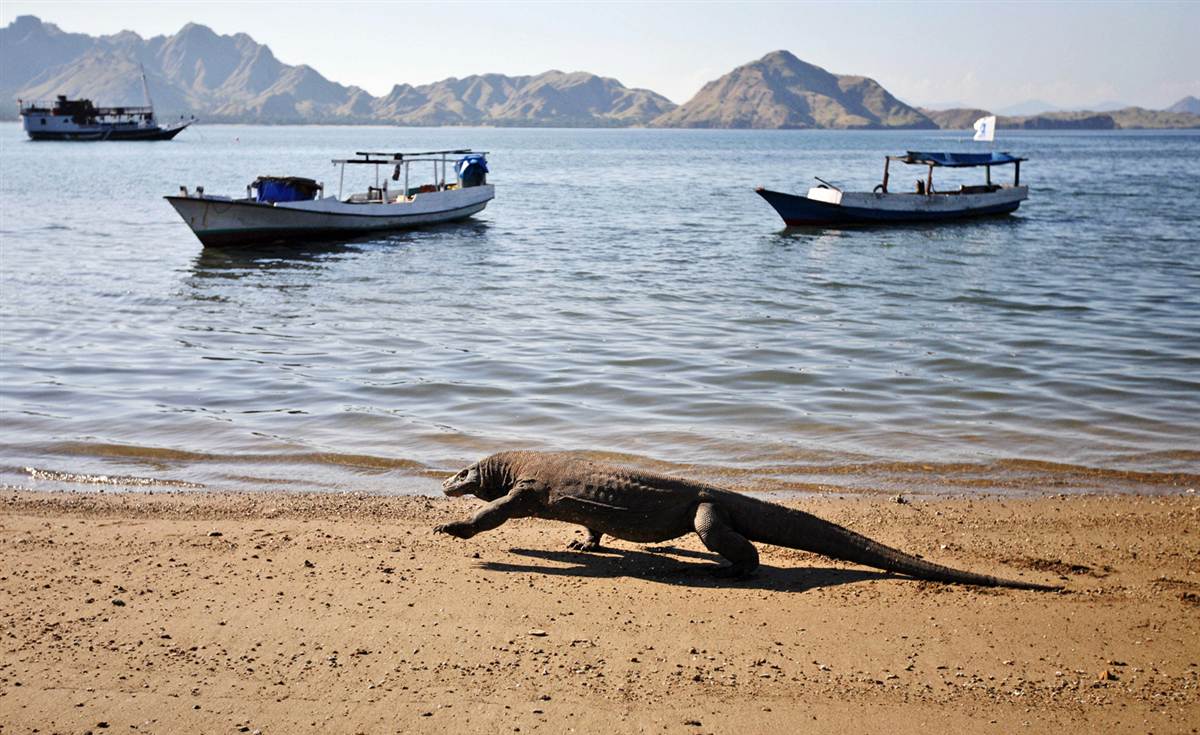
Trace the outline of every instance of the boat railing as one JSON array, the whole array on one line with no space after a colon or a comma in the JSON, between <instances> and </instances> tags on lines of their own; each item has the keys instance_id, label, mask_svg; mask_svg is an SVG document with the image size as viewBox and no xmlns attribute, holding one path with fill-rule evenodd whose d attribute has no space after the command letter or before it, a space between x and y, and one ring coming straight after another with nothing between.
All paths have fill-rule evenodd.
<instances>
[{"instance_id":1,"label":"boat railing","mask_svg":"<svg viewBox=\"0 0 1200 735\"><path fill-rule=\"evenodd\" d=\"M100 107L94 108L94 113L98 116L124 116L147 115L154 115L153 107L145 106L120 106L118 107Z\"/></svg>"},{"instance_id":2,"label":"boat railing","mask_svg":"<svg viewBox=\"0 0 1200 735\"><path fill-rule=\"evenodd\" d=\"M441 150L410 152L369 152L361 151L354 153L359 158L331 159L332 164L340 167L339 176L338 199L354 203L363 203L362 195L353 195L348 199L343 199L345 170L346 165L374 165L375 185L369 188L366 201L374 202L379 201L370 197L373 192L380 191L382 200L389 201L386 175L381 184L380 166L395 167L390 177L394 182L403 177L403 200L411 200L413 188L409 184L411 163L433 163L434 183L431 190L419 186L416 193L426 193L430 191L443 191L463 184L458 172L454 170L455 183L448 185L446 168L451 156L485 155L489 152L470 149L447 149ZM397 196L395 201L400 201L402 197Z\"/></svg>"},{"instance_id":3,"label":"boat railing","mask_svg":"<svg viewBox=\"0 0 1200 735\"><path fill-rule=\"evenodd\" d=\"M85 100L67 100L65 106L63 100L17 100L21 113L33 112L38 113L47 113L74 114L76 105ZM100 116L138 115L153 114L153 106L129 106L97 107L93 105L80 105L78 111Z\"/></svg>"},{"instance_id":4,"label":"boat railing","mask_svg":"<svg viewBox=\"0 0 1200 735\"><path fill-rule=\"evenodd\" d=\"M49 113L54 107L57 102L46 100L26 100L18 99L18 104L19 108L22 113L29 112L44 112Z\"/></svg>"}]
</instances>

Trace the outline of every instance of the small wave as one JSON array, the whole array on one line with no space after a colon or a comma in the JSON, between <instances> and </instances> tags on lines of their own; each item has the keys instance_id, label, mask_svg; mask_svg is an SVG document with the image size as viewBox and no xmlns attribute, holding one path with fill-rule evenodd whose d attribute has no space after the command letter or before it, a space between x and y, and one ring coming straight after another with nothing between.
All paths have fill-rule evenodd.
<instances>
[{"instance_id":1,"label":"small wave","mask_svg":"<svg viewBox=\"0 0 1200 735\"><path fill-rule=\"evenodd\" d=\"M1078 313L1086 313L1092 311L1092 307L1077 305L1068 305L1060 304L1023 302L986 295L958 295L948 298L940 299L942 303L957 304L967 304L976 306L991 307L1004 310L1037 313L1049 312Z\"/></svg>"},{"instance_id":2,"label":"small wave","mask_svg":"<svg viewBox=\"0 0 1200 735\"><path fill-rule=\"evenodd\" d=\"M166 487L180 489L204 489L206 485L185 481L133 476L104 475L73 473L29 467L25 467L24 471L34 480L79 484L145 487Z\"/></svg>"},{"instance_id":3,"label":"small wave","mask_svg":"<svg viewBox=\"0 0 1200 735\"><path fill-rule=\"evenodd\" d=\"M304 451L269 453L239 453L231 454L200 452L157 447L100 443L64 442L43 447L43 451L54 454L77 456L141 460L148 462L195 462L233 464L274 464L293 465L314 464L382 470L408 470L420 473L429 470L425 464L415 460L384 457L374 455L315 451Z\"/></svg>"}]
</instances>

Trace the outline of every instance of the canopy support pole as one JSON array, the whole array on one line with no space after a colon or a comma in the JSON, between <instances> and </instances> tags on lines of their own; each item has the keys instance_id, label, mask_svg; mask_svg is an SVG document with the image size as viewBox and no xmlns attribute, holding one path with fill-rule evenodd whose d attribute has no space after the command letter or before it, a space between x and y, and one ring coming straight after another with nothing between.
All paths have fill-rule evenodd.
<instances>
[{"instance_id":1,"label":"canopy support pole","mask_svg":"<svg viewBox=\"0 0 1200 735\"><path fill-rule=\"evenodd\" d=\"M933 169L933 165L929 165L928 169L928 173L925 193L928 196L932 195L933 191L932 185Z\"/></svg>"},{"instance_id":2,"label":"canopy support pole","mask_svg":"<svg viewBox=\"0 0 1200 735\"><path fill-rule=\"evenodd\" d=\"M885 157L885 165L883 174L882 185L882 193L887 193L888 189L889 173L890 157Z\"/></svg>"},{"instance_id":3,"label":"canopy support pole","mask_svg":"<svg viewBox=\"0 0 1200 735\"><path fill-rule=\"evenodd\" d=\"M1014 172L1015 170L1014 179L1014 186L1019 186L1020 166L1020 162L1018 161L1014 163Z\"/></svg>"}]
</instances>

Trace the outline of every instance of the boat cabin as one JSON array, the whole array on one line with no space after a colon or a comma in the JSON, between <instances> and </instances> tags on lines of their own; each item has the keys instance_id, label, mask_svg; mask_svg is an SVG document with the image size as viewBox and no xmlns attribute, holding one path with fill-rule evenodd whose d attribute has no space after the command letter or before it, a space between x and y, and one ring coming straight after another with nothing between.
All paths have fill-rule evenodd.
<instances>
[{"instance_id":1,"label":"boat cabin","mask_svg":"<svg viewBox=\"0 0 1200 735\"><path fill-rule=\"evenodd\" d=\"M68 118L76 125L81 126L102 124L117 125L153 125L154 119L153 108L148 106L97 107L90 99L68 99L66 95L58 95L54 102L31 101L27 103L18 99L21 116L42 116ZM44 119L41 124L46 125Z\"/></svg>"}]
</instances>

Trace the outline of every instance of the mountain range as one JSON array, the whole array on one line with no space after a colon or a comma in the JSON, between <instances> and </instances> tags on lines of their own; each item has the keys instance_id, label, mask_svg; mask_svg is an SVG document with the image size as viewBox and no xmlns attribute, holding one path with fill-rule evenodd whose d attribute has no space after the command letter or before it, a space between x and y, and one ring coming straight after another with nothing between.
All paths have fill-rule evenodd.
<instances>
[{"instance_id":1,"label":"mountain range","mask_svg":"<svg viewBox=\"0 0 1200 735\"><path fill-rule=\"evenodd\" d=\"M908 106L870 77L833 74L784 50L774 51L706 84L692 99L679 106L654 91L626 87L617 80L586 72L547 71L536 75L479 74L420 85L397 83L387 94L377 98L361 88L333 82L308 65L287 65L247 34L220 35L203 25L188 23L175 35L144 38L130 31L100 37L66 32L29 14L0 29L0 100L47 99L59 94L88 98L102 105L142 104L141 69L145 72L157 113L164 119L193 114L208 122L303 123L364 123L431 126L458 125L628 127L908 129L967 128L987 111L968 108L933 110ZM1200 101L1190 96L1163 112L1131 107L1105 112L1052 112L999 118L998 127L1049 128L1200 127ZM15 119L18 106L0 104L0 119Z\"/></svg>"},{"instance_id":2,"label":"mountain range","mask_svg":"<svg viewBox=\"0 0 1200 735\"><path fill-rule=\"evenodd\" d=\"M322 123L390 123L404 125L492 124L497 125L617 126L643 125L676 106L669 99L648 90L626 88L616 80L584 72L549 71L534 76L477 75L416 86L398 83L386 96L376 98L360 88L332 82L308 65L286 65L246 34L219 35L205 26L191 23L175 34L144 39L130 31L99 37L65 32L28 14L0 30L0 98L47 99L56 95L85 96L103 105L141 104L142 94L139 64L144 68L156 108L162 118L194 113L209 122ZM16 105L0 110L10 120L16 113Z\"/></svg>"}]
</instances>

